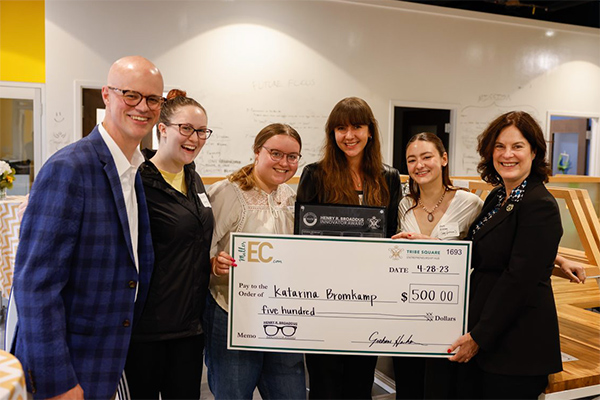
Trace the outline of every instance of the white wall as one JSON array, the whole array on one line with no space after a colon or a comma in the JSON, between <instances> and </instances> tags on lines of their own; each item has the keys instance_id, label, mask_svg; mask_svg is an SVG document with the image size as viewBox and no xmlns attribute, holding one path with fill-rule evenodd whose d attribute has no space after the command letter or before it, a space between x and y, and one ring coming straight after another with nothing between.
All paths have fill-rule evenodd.
<instances>
[{"instance_id":1,"label":"white wall","mask_svg":"<svg viewBox=\"0 0 600 400\"><path fill-rule=\"evenodd\" d=\"M263 1L72 1L46 0L46 54L47 156L81 135L75 132L76 81L102 85L112 62L123 55L140 54L154 61L164 74L166 86L184 88L207 108L210 126L215 130L198 159L200 174L218 177L250 161L253 136L269 122L286 122L297 128L304 140L304 161L318 160L326 117L336 102L347 96L361 96L371 105L380 123L386 161L392 161L391 104L446 104L455 111L451 166L453 175L474 174L476 137L487 122L502 112L517 108L533 113L545 130L548 109L600 116L600 30L454 10L389 0L359 1Z\"/></svg>"}]
</instances>

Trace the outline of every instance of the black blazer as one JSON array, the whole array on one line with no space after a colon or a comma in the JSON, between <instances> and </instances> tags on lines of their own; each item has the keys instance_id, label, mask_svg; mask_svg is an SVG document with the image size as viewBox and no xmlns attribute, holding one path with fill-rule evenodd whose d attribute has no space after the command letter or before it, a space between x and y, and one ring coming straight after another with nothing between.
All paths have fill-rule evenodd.
<instances>
[{"instance_id":1,"label":"black blazer","mask_svg":"<svg viewBox=\"0 0 600 400\"><path fill-rule=\"evenodd\" d=\"M303 203L307 203L318 204L323 203L324 194L320 188L327 186L319 181L320 162L305 165L298 185L296 201ZM386 232L386 236L390 237L396 233L398 221L398 206L402 196L400 175L397 169L384 164L383 167L383 173L385 177L390 195L390 199L386 208Z\"/></svg>"},{"instance_id":2,"label":"black blazer","mask_svg":"<svg viewBox=\"0 0 600 400\"><path fill-rule=\"evenodd\" d=\"M472 258L472 268L469 310L469 331L480 349L474 359L483 370L492 373L511 375L543 375L562 371L557 314L550 280L559 243L563 232L557 203L538 177L529 176L523 199L516 203L507 202L473 237ZM496 194L499 189L494 189L486 199L481 214L469 231L497 204Z\"/></svg>"}]
</instances>

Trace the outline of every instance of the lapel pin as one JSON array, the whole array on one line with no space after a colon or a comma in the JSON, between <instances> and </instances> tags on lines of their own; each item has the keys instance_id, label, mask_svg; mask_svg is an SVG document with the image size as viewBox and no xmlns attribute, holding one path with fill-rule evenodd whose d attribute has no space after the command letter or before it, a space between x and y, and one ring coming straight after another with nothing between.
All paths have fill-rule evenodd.
<instances>
[{"instance_id":1,"label":"lapel pin","mask_svg":"<svg viewBox=\"0 0 600 400\"><path fill-rule=\"evenodd\" d=\"M513 204L508 204L506 208L506 211L509 212L513 210L514 206Z\"/></svg>"}]
</instances>

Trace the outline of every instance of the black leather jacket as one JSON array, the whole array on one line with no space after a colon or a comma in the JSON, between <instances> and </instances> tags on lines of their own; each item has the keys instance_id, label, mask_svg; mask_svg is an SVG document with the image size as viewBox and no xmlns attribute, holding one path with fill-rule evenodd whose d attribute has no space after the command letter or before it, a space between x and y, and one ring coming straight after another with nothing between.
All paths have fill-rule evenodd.
<instances>
[{"instance_id":1,"label":"black leather jacket","mask_svg":"<svg viewBox=\"0 0 600 400\"><path fill-rule=\"evenodd\" d=\"M398 206L402 196L400 176L399 172L394 168L384 164L383 170L390 194L390 198L386 208L387 220L387 232L386 236L390 237L396 233L398 224ZM323 203L323 197L318 188L323 186L318 183L317 172L321 167L318 162L305 166L299 182L297 193L297 201L304 203Z\"/></svg>"},{"instance_id":2,"label":"black leather jacket","mask_svg":"<svg viewBox=\"0 0 600 400\"><path fill-rule=\"evenodd\" d=\"M184 170L187 192L187 197L176 190L164 180L161 174L152 162L146 161L139 167L148 206L152 239L155 255L155 263L147 299L139 321L134 325L132 341L151 341L171 339L193 336L202 333L201 321L207 295L210 272L210 249L214 222L212 208L205 206L199 197L206 193L200 177L196 172L194 162L185 166ZM148 160L154 153L146 149L145 154Z\"/></svg>"}]
</instances>

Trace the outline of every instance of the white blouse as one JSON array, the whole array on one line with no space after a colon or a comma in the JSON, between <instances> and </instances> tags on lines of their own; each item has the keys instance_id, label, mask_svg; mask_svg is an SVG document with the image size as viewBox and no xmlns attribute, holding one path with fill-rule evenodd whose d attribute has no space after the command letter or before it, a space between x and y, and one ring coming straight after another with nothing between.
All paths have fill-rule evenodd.
<instances>
[{"instance_id":1,"label":"white blouse","mask_svg":"<svg viewBox=\"0 0 600 400\"><path fill-rule=\"evenodd\" d=\"M458 240L463 239L467 236L469 227L474 221L480 213L484 202L475 194L462 190L457 190L453 199L442 217L434 228L429 236L443 240ZM404 197L399 204L398 224L399 232L414 232L421 233L414 213L414 209L409 209L414 205L413 200L409 197Z\"/></svg>"},{"instance_id":2,"label":"white blouse","mask_svg":"<svg viewBox=\"0 0 600 400\"><path fill-rule=\"evenodd\" d=\"M269 194L258 188L244 191L236 184L226 179L211 185L208 190L208 194L213 210L215 221L211 250L211 257L223 251L231 254L230 243L230 232L281 234L293 234L294 220L294 207L296 195L292 188L286 184L279 185L277 189ZM211 274L210 287L211 294L219 306L228 312L228 299L229 279L227 275L217 277Z\"/></svg>"}]
</instances>

